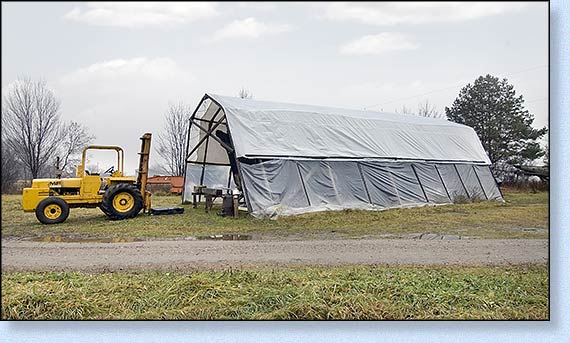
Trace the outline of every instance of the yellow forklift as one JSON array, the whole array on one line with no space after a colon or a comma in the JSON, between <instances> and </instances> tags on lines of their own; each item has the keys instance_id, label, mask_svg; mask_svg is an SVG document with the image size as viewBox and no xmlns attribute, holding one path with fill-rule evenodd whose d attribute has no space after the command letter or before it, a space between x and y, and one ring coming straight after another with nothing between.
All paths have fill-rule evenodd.
<instances>
[{"instance_id":1,"label":"yellow forklift","mask_svg":"<svg viewBox=\"0 0 570 343\"><path fill-rule=\"evenodd\" d=\"M137 177L124 176L124 153L122 148L117 146L89 146L83 149L81 163L76 169L76 178L34 179L30 188L23 189L22 207L25 212L35 212L37 219L44 224L55 224L64 222L69 215L70 208L77 207L86 208L99 207L111 220L120 220L135 217L142 209L146 214L151 212L151 195L146 189L151 139L151 133L146 133L140 138L142 142L140 154L138 173ZM117 154L117 170L112 166L100 175L90 173L85 169L86 163L86 155L88 150L114 150Z\"/></svg>"}]
</instances>

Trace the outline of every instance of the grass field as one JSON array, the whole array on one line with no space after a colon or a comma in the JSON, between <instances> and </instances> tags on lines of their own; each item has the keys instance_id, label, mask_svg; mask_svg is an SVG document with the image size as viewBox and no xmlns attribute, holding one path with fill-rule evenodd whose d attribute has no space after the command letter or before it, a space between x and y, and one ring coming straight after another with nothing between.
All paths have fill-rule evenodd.
<instances>
[{"instance_id":1,"label":"grass field","mask_svg":"<svg viewBox=\"0 0 570 343\"><path fill-rule=\"evenodd\" d=\"M548 267L544 265L498 267L421 266L255 267L247 269L160 273L155 271L114 273L50 272L2 272L2 319L535 319L544 320L549 318L548 299ZM259 220L242 213L239 219L224 218L186 204L184 215L156 216L140 215L132 220L110 221L97 209L72 209L69 219L64 224L47 226L38 223L33 213L23 213L20 208L20 196L2 196L2 237L54 240L58 237L120 241L138 238L155 239L233 233L253 235L257 238L282 239L398 237L413 233L435 233L487 238L548 238L548 193L507 192L504 203L490 202L380 211L347 211L315 213L269 220ZM180 197L154 197L154 206L179 206Z\"/></svg>"},{"instance_id":2,"label":"grass field","mask_svg":"<svg viewBox=\"0 0 570 343\"><path fill-rule=\"evenodd\" d=\"M210 271L200 271L189 273L160 273L156 272L87 274L83 273L2 273L2 319L532 319L545 320L549 318L548 301L548 270L546 266L488 267L372 267L351 266L334 268L312 267Z\"/></svg>"},{"instance_id":3,"label":"grass field","mask_svg":"<svg viewBox=\"0 0 570 343\"><path fill-rule=\"evenodd\" d=\"M275 220L265 219L260 221L242 212L239 219L219 217L215 211L206 214L202 206L196 209L184 204L185 213L181 215L163 216L140 215L132 220L118 221L109 221L99 209L72 209L67 221L58 225L41 225L32 213L24 213L20 208L21 195L2 195L2 238L35 238L51 240L58 236L126 240L140 238L171 238L232 233L253 235L258 238L287 239L384 237L390 235L395 238L414 233L434 233L486 238L548 238L548 193L507 192L505 196L506 202L486 202L405 209L392 209L384 211L365 211L351 210L315 213L281 218ZM155 196L152 203L154 207L180 205L180 198L171 196Z\"/></svg>"}]
</instances>

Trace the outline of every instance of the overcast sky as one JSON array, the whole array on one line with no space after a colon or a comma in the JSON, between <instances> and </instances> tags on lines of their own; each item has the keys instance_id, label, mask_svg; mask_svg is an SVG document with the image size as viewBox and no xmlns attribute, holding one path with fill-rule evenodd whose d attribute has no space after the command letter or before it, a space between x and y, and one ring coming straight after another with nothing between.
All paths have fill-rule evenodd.
<instances>
[{"instance_id":1,"label":"overcast sky","mask_svg":"<svg viewBox=\"0 0 570 343\"><path fill-rule=\"evenodd\" d=\"M548 125L548 3L487 2L445 3L168 3L70 3L2 3L2 89L21 76L45 79L62 102L61 116L65 120L76 120L87 126L99 144L120 145L125 148L127 173L133 174L138 161L139 137L145 132L158 133L163 125L163 116L170 103L182 101L194 107L205 92L234 96L243 85L257 99L393 112L403 106L416 110L420 101L429 100L441 112L453 102L462 86L487 73L508 79L524 97L528 108L536 116L535 127ZM158 162L158 155L152 153L151 164ZM94 157L109 161L108 156Z\"/></svg>"}]
</instances>

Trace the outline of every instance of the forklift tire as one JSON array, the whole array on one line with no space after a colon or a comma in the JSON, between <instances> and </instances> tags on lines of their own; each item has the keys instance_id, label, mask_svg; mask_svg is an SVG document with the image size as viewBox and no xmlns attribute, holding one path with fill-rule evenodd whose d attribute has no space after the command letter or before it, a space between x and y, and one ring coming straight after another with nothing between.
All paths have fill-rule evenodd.
<instances>
[{"instance_id":1,"label":"forklift tire","mask_svg":"<svg viewBox=\"0 0 570 343\"><path fill-rule=\"evenodd\" d=\"M135 217L144 207L143 198L141 192L134 184L123 183L121 184L113 185L106 190L100 206L101 210L112 220L121 220Z\"/></svg>"},{"instance_id":2,"label":"forklift tire","mask_svg":"<svg viewBox=\"0 0 570 343\"><path fill-rule=\"evenodd\" d=\"M64 222L68 218L70 210L68 205L66 201L58 197L50 196L40 201L38 205L35 210L36 216L39 221L44 224L58 224Z\"/></svg>"}]
</instances>

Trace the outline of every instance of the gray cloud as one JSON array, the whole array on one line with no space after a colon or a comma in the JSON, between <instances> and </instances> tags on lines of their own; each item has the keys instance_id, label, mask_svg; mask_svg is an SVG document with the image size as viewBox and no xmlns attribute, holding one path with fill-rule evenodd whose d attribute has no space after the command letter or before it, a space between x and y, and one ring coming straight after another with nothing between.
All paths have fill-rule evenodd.
<instances>
[{"instance_id":1,"label":"gray cloud","mask_svg":"<svg viewBox=\"0 0 570 343\"><path fill-rule=\"evenodd\" d=\"M442 22L453 22L469 20L515 11L525 8L528 5L523 3L503 2L399 2L363 3L352 2L348 3L332 3L325 5L324 12L324 17L331 20L344 21L352 21L381 26L385 26L401 24L420 24Z\"/></svg>"},{"instance_id":2,"label":"gray cloud","mask_svg":"<svg viewBox=\"0 0 570 343\"><path fill-rule=\"evenodd\" d=\"M216 40L242 38L258 38L262 36L276 34L286 32L293 30L293 26L286 24L277 24L263 23L252 17L241 20L235 20L214 33L213 39Z\"/></svg>"},{"instance_id":3,"label":"gray cloud","mask_svg":"<svg viewBox=\"0 0 570 343\"><path fill-rule=\"evenodd\" d=\"M65 19L72 21L80 22L92 25L134 28L150 27L171 27L213 17L219 14L215 4L210 2L193 2L189 3L185 2L89 2L86 9L76 7L64 15Z\"/></svg>"},{"instance_id":4,"label":"gray cloud","mask_svg":"<svg viewBox=\"0 0 570 343\"><path fill-rule=\"evenodd\" d=\"M375 55L393 51L398 51L415 50L420 46L410 35L393 32L384 32L373 35L367 35L341 46L339 51L343 54L352 55Z\"/></svg>"}]
</instances>

